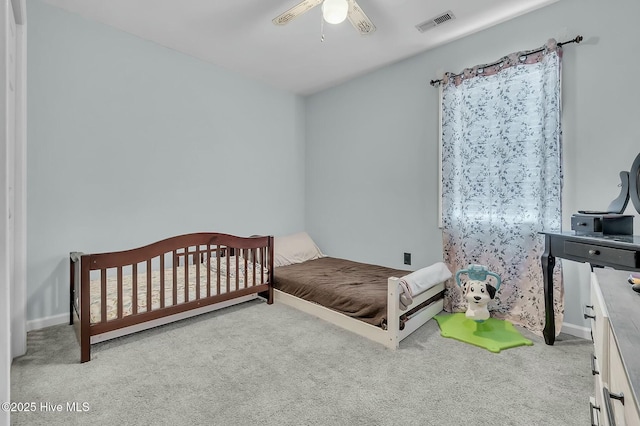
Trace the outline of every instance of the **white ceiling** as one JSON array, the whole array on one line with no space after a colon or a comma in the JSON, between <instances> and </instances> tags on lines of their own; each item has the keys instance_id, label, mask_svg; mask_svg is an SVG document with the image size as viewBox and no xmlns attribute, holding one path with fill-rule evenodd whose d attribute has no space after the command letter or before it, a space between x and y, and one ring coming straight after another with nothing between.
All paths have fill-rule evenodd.
<instances>
[{"instance_id":1,"label":"white ceiling","mask_svg":"<svg viewBox=\"0 0 640 426\"><path fill-rule=\"evenodd\" d=\"M348 21L336 25L324 24L325 41L321 42L321 7L316 7L283 26L275 26L271 20L301 0L45 0L45 2L149 40L288 91L305 95L336 85L356 76L465 36L552 3L559 0L358 0L359 5L378 29L373 34L360 36ZM414 26L450 10L456 18L423 33L419 32Z\"/></svg>"}]
</instances>

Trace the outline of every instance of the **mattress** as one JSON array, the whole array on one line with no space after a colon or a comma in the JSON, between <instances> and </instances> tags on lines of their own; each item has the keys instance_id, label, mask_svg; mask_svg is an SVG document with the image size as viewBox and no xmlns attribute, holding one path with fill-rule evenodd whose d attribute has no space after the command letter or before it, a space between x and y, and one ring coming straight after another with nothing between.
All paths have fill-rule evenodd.
<instances>
[{"instance_id":1,"label":"mattress","mask_svg":"<svg viewBox=\"0 0 640 426\"><path fill-rule=\"evenodd\" d=\"M386 313L388 277L403 277L411 272L330 257L324 257L319 259L274 268L274 288L300 298L323 306L346 315L376 326L381 326L386 320Z\"/></svg>"},{"instance_id":2,"label":"mattress","mask_svg":"<svg viewBox=\"0 0 640 426\"><path fill-rule=\"evenodd\" d=\"M185 287L187 287L189 301L196 300L197 276L199 271L199 288L200 298L207 297L207 269L209 265L205 262L199 265L193 265L183 266L176 267L177 275L177 288L176 297L178 305L185 302ZM229 286L227 286L227 277L226 262L221 262L220 281L220 290L218 294L216 272L217 261L212 262L210 292L211 296L225 293L253 285L253 271L252 264L248 263L248 272L245 278L244 269L244 262L239 262L239 271L236 275L235 258L231 258L229 273ZM173 306L173 268L167 268L163 271L159 270L151 270L151 310L160 308L161 290L161 275L164 274L164 306ZM102 305L101 292L101 279L98 277L90 281L90 320L92 324L101 322ZM117 289L117 275L107 273L106 312L107 321L117 319L118 294ZM131 315L133 306L133 275L124 273L122 278L123 286L122 296L123 316ZM147 299L147 275L146 271L137 273L137 313L148 312ZM259 269L256 270L255 286L261 284L268 279L268 271L264 267L264 275L260 274Z\"/></svg>"}]
</instances>

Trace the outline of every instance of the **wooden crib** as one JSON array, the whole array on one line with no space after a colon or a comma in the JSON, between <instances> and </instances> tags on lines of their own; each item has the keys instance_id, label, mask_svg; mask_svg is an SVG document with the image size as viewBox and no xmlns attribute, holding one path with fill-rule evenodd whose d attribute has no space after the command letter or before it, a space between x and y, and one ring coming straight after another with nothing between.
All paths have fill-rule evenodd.
<instances>
[{"instance_id":1,"label":"wooden crib","mask_svg":"<svg viewBox=\"0 0 640 426\"><path fill-rule=\"evenodd\" d=\"M70 252L70 324L75 325L81 349L81 363L91 360L91 344L176 321L261 297L265 298L270 305L273 301L273 236L241 237L219 233L194 233L172 237L143 247L123 251L95 254Z\"/></svg>"}]
</instances>

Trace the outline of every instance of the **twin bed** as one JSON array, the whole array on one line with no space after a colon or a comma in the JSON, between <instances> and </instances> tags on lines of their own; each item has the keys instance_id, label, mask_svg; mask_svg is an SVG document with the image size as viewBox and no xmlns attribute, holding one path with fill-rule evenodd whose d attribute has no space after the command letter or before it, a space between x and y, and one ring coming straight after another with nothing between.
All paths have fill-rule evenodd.
<instances>
[{"instance_id":1,"label":"twin bed","mask_svg":"<svg viewBox=\"0 0 640 426\"><path fill-rule=\"evenodd\" d=\"M166 239L147 246L125 251L96 254L70 253L70 323L75 325L81 349L81 363L91 360L91 345L99 342L262 297L270 304L274 301L292 306L394 349L398 347L400 341L442 310L445 276L441 275L422 292L414 297L409 310L403 310L401 277L406 277L410 272L323 256L305 232L275 239L270 236L241 237L217 233L194 233Z\"/></svg>"}]
</instances>

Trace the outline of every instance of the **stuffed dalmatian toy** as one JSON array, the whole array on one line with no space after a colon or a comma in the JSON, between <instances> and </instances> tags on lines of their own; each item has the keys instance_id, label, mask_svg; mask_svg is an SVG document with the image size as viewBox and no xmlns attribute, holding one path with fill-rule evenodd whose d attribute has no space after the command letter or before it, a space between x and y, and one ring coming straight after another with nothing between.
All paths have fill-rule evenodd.
<instances>
[{"instance_id":1,"label":"stuffed dalmatian toy","mask_svg":"<svg viewBox=\"0 0 640 426\"><path fill-rule=\"evenodd\" d=\"M490 314L488 308L488 302L495 298L496 288L485 282L477 280L468 280L463 286L463 294L468 303L468 307L465 313L465 316L476 321L483 321L489 318Z\"/></svg>"},{"instance_id":2,"label":"stuffed dalmatian toy","mask_svg":"<svg viewBox=\"0 0 640 426\"><path fill-rule=\"evenodd\" d=\"M496 273L488 271L486 267L481 265L471 265L466 269L457 272L455 278L457 283L462 290L464 298L468 303L468 307L465 313L466 317L475 321L480 322L487 320L490 316L488 308L488 303L493 299L501 283L501 279ZM497 280L497 284L495 287L487 281L488 274ZM465 282L461 282L459 276L465 272L469 278Z\"/></svg>"}]
</instances>

